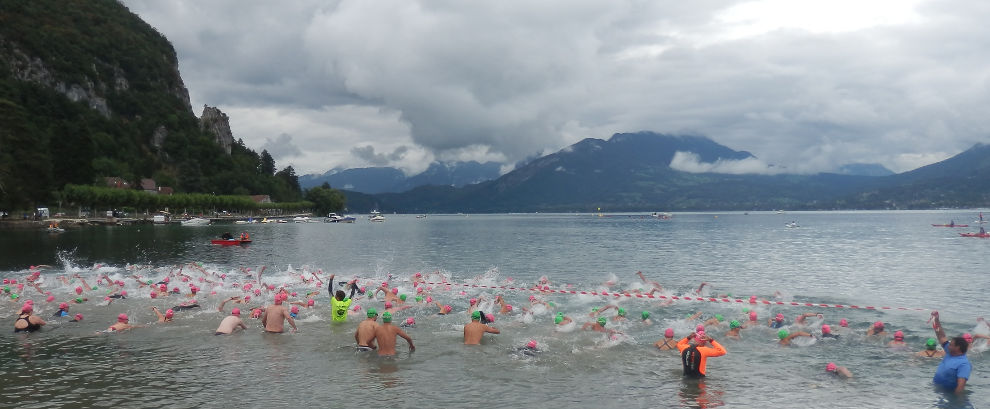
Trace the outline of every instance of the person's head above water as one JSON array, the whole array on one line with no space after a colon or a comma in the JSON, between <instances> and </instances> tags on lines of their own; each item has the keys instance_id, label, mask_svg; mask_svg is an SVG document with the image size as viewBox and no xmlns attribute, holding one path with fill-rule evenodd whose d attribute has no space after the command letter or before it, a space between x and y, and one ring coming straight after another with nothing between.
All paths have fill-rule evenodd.
<instances>
[{"instance_id":1,"label":"person's head above water","mask_svg":"<svg viewBox=\"0 0 990 409\"><path fill-rule=\"evenodd\" d=\"M386 312L382 314L382 319L384 323L390 323L392 320L392 315L390 312Z\"/></svg>"},{"instance_id":2,"label":"person's head above water","mask_svg":"<svg viewBox=\"0 0 990 409\"><path fill-rule=\"evenodd\" d=\"M896 340L899 341L903 341L904 337L904 335L902 331L899 330L895 332L893 336L895 341Z\"/></svg>"},{"instance_id":3,"label":"person's head above water","mask_svg":"<svg viewBox=\"0 0 990 409\"><path fill-rule=\"evenodd\" d=\"M674 330L671 328L666 328L664 334L665 337L670 338L674 337Z\"/></svg>"},{"instance_id":4,"label":"person's head above water","mask_svg":"<svg viewBox=\"0 0 990 409\"><path fill-rule=\"evenodd\" d=\"M481 312L479 311L473 311L471 315L471 319L474 321L480 320L481 318Z\"/></svg>"},{"instance_id":5,"label":"person's head above water","mask_svg":"<svg viewBox=\"0 0 990 409\"><path fill-rule=\"evenodd\" d=\"M824 324L821 326L821 330L823 334L829 334L831 333L831 329L829 325L828 324Z\"/></svg>"},{"instance_id":6,"label":"person's head above water","mask_svg":"<svg viewBox=\"0 0 990 409\"><path fill-rule=\"evenodd\" d=\"M650 312L648 311L643 311L641 314L642 321L643 320L645 320L649 318L650 316Z\"/></svg>"},{"instance_id":7,"label":"person's head above water","mask_svg":"<svg viewBox=\"0 0 990 409\"><path fill-rule=\"evenodd\" d=\"M778 331L777 335L780 340L786 339L789 334L789 333L786 329L782 329Z\"/></svg>"},{"instance_id":8,"label":"person's head above water","mask_svg":"<svg viewBox=\"0 0 990 409\"><path fill-rule=\"evenodd\" d=\"M831 362L827 364L826 369L827 372L834 372L837 370L837 366L835 363Z\"/></svg>"},{"instance_id":9,"label":"person's head above water","mask_svg":"<svg viewBox=\"0 0 990 409\"><path fill-rule=\"evenodd\" d=\"M732 320L731 322L730 320L730 329L734 329L742 327L741 326L740 322L736 320Z\"/></svg>"},{"instance_id":10,"label":"person's head above water","mask_svg":"<svg viewBox=\"0 0 990 409\"><path fill-rule=\"evenodd\" d=\"M604 317L599 317L597 320L597 324L601 326L605 326L607 322L607 319Z\"/></svg>"},{"instance_id":11,"label":"person's head above water","mask_svg":"<svg viewBox=\"0 0 990 409\"><path fill-rule=\"evenodd\" d=\"M926 342L925 346L927 350L936 350L937 343L936 339L932 338L928 338Z\"/></svg>"}]
</instances>

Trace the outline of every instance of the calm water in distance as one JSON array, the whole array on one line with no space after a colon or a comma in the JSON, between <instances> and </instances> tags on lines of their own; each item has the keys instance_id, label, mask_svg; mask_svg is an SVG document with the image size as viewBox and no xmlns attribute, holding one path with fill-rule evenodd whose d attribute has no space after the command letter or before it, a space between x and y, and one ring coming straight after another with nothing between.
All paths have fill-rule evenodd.
<instances>
[{"instance_id":1,"label":"calm water in distance","mask_svg":"<svg viewBox=\"0 0 990 409\"><path fill-rule=\"evenodd\" d=\"M986 407L990 395L981 344L969 354L975 368L964 398L952 398L933 389L930 384L937 362L912 357L933 333L927 321L931 309L939 309L949 333L990 333L975 320L986 313L990 239L960 237L958 233L976 231L977 211L679 213L667 222L637 215L550 214L390 216L381 224L360 217L355 224L293 223L193 227L148 225L76 228L57 235L38 231L0 230L0 276L23 281L29 265L44 264L42 289L57 296L54 304L29 287L22 298L33 298L45 319L74 294L57 276L79 274L93 285L101 274L125 281L129 299L105 303L106 288L86 292L91 301L70 308L87 316L80 324L51 319L42 333L5 335L0 347L0 376L7 399L21 407L121 405L147 407L315 406L462 407L488 403L496 407L561 407L567 405L611 407ZM215 310L220 300L243 292L236 286L264 267L263 281L304 294L318 289L299 280L317 271L358 278L369 287L386 280L411 297L415 291L409 280L416 271L456 284L449 292L435 285L430 295L455 309L449 316L436 316L437 307L420 304L396 314L396 323L412 315L418 326L407 329L418 349L410 354L400 338L398 359L382 359L352 351L358 316L341 325L330 325L326 288L316 296L316 307L300 313L298 334L264 335L252 319L247 332L223 337L212 335L223 314ZM822 322L836 326L841 317L851 324L839 341L804 342L786 349L775 345L776 330L763 327L745 328L741 341L720 338L728 326L708 328L730 353L708 361L709 377L700 383L682 380L679 358L651 346L669 326L682 338L697 322L684 319L695 312L743 320L746 304L680 300L663 307L660 300L486 288L500 286L529 287L545 275L554 290L617 291L651 288L634 275L637 270L664 287L664 296L690 296L705 281L704 295L859 306L896 307L889 310L762 305L755 308L762 320L781 312L790 320L804 312L821 312L825 319L789 329L814 332ZM201 282L200 309L180 312L172 324L157 324L150 307L168 308L187 298L151 299L130 275L158 281L180 266L195 279L204 274L188 263L196 263L210 275L228 274L221 287ZM482 297L482 309L489 312L498 293L516 307L528 307L531 293L555 305L495 317L499 335L487 335L483 346L464 347L461 336L469 298ZM622 333L614 338L579 330L593 308L610 303L627 309L631 320L607 324ZM862 336L870 324L877 320L905 333L910 350L890 350L883 341ZM219 248L208 241L224 232L250 232L253 244ZM146 327L119 334L101 333L121 311ZM849 368L856 376L846 382L829 378L822 369L829 361ZM577 322L573 327L553 328L554 312L562 311ZM0 303L11 327L20 302ZM543 351L531 357L516 350L534 339ZM354 304L382 309L381 297L356 299ZM932 227L952 220L969 228ZM640 312L650 311L652 326L640 321ZM801 227L784 227L793 220Z\"/></svg>"}]
</instances>

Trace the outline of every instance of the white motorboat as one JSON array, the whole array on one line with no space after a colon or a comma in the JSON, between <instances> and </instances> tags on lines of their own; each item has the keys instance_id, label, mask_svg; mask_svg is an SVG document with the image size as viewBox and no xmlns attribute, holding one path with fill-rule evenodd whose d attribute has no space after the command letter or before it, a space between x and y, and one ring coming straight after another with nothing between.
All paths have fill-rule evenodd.
<instances>
[{"instance_id":1,"label":"white motorboat","mask_svg":"<svg viewBox=\"0 0 990 409\"><path fill-rule=\"evenodd\" d=\"M652 212L652 217L662 220L668 220L672 218L673 214L668 212L654 212L653 214Z\"/></svg>"},{"instance_id":2,"label":"white motorboat","mask_svg":"<svg viewBox=\"0 0 990 409\"><path fill-rule=\"evenodd\" d=\"M210 224L210 220L206 218L195 217L187 220L183 220L179 223L183 226L205 226Z\"/></svg>"},{"instance_id":3,"label":"white motorboat","mask_svg":"<svg viewBox=\"0 0 990 409\"><path fill-rule=\"evenodd\" d=\"M370 215L369 217L369 221L376 222L383 222L385 221L385 217L378 211L377 210L373 210Z\"/></svg>"},{"instance_id":4,"label":"white motorboat","mask_svg":"<svg viewBox=\"0 0 990 409\"><path fill-rule=\"evenodd\" d=\"M339 215L335 213L329 213L327 218L324 219L324 222L331 223L354 223L356 219L355 217L344 215Z\"/></svg>"}]
</instances>

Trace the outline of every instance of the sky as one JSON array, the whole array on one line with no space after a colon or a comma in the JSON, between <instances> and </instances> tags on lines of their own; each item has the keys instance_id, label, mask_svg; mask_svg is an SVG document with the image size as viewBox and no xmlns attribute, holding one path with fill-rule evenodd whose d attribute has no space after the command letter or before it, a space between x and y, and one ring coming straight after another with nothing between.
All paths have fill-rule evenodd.
<instances>
[{"instance_id":1,"label":"sky","mask_svg":"<svg viewBox=\"0 0 990 409\"><path fill-rule=\"evenodd\" d=\"M122 0L128 8L168 38L177 51L180 71L197 117L205 104L217 107L229 116L232 132L252 150L269 150L279 168L292 165L297 174L323 173L333 168L393 166L411 175L424 171L432 161L476 160L501 162L506 172L520 161L550 154L586 138L609 139L614 133L643 131L704 136L730 148L755 155L744 163L699 164L695 155L679 155L674 166L682 170L736 173L811 173L835 170L847 163L878 163L898 173L949 158L978 143L990 143L990 23L990 2L975 0L697 0L693 1L595 0L492 1L414 0L296 0L285 2L254 0L185 1Z\"/></svg>"}]
</instances>

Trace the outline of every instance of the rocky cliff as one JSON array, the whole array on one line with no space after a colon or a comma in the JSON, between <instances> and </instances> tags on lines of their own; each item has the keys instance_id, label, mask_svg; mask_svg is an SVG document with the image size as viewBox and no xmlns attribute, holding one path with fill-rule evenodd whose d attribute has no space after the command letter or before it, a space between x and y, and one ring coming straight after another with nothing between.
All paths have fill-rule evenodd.
<instances>
[{"instance_id":1,"label":"rocky cliff","mask_svg":"<svg viewBox=\"0 0 990 409\"><path fill-rule=\"evenodd\" d=\"M233 138L229 123L229 117L216 107L211 107L204 105L203 111L200 120L200 127L203 131L213 135L217 144L221 146L226 154L230 155L233 142Z\"/></svg>"}]
</instances>

